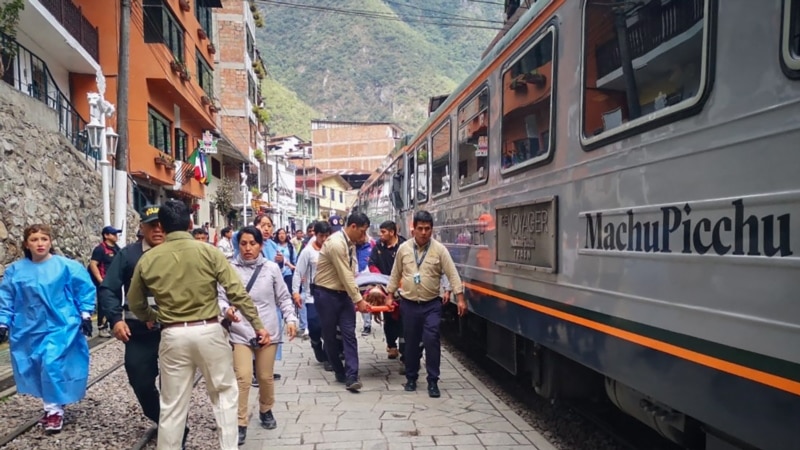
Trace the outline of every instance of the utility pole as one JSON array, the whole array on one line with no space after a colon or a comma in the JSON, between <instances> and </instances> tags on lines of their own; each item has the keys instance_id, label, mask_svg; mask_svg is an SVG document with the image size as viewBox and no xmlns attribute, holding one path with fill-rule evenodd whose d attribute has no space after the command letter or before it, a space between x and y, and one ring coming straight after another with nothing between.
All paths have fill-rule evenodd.
<instances>
[{"instance_id":1,"label":"utility pole","mask_svg":"<svg viewBox=\"0 0 800 450\"><path fill-rule=\"evenodd\" d=\"M120 25L119 56L117 92L117 126L119 137L118 151L116 158L114 210L115 227L122 230L120 241L124 247L126 242L127 224L126 225L128 189L128 156L129 140L128 117L129 104L128 99L129 77L131 0L121 0Z\"/></svg>"}]
</instances>

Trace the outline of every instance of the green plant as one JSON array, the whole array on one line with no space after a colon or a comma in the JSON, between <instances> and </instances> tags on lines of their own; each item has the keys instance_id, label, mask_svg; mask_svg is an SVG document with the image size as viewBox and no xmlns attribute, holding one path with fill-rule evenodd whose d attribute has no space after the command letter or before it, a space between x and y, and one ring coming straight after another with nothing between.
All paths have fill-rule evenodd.
<instances>
[{"instance_id":1,"label":"green plant","mask_svg":"<svg viewBox=\"0 0 800 450\"><path fill-rule=\"evenodd\" d=\"M254 157L258 160L262 162L265 160L265 156L263 150L259 149L256 149L254 152Z\"/></svg>"},{"instance_id":2,"label":"green plant","mask_svg":"<svg viewBox=\"0 0 800 450\"><path fill-rule=\"evenodd\" d=\"M260 108L259 109L256 115L259 121L265 124L268 123L269 119L269 114L266 109Z\"/></svg>"},{"instance_id":3,"label":"green plant","mask_svg":"<svg viewBox=\"0 0 800 450\"><path fill-rule=\"evenodd\" d=\"M218 211L225 215L230 219L235 218L235 214L232 218L230 213L234 210L233 203L234 197L234 193L237 189L237 187L232 179L224 177L213 195L212 199Z\"/></svg>"},{"instance_id":4,"label":"green plant","mask_svg":"<svg viewBox=\"0 0 800 450\"><path fill-rule=\"evenodd\" d=\"M0 35L0 55L13 56L16 54L17 48L16 44L13 42L16 34L21 12L25 6L24 0L0 0ZM0 60L0 77L5 73L5 68L1 57Z\"/></svg>"},{"instance_id":5,"label":"green plant","mask_svg":"<svg viewBox=\"0 0 800 450\"><path fill-rule=\"evenodd\" d=\"M253 186L254 187L251 187L250 191L254 197L258 197L261 194L259 189L257 187Z\"/></svg>"}]
</instances>

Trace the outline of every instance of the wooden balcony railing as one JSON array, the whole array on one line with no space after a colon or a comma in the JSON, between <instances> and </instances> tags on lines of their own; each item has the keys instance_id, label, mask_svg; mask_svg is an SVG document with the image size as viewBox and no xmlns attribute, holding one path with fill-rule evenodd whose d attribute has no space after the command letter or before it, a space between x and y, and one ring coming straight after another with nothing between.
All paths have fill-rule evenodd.
<instances>
[{"instance_id":1,"label":"wooden balcony railing","mask_svg":"<svg viewBox=\"0 0 800 450\"><path fill-rule=\"evenodd\" d=\"M93 25L82 13L81 7L77 6L70 0L41 0L42 3L66 30L73 36L95 61L99 62L99 37L98 28Z\"/></svg>"},{"instance_id":2,"label":"wooden balcony railing","mask_svg":"<svg viewBox=\"0 0 800 450\"><path fill-rule=\"evenodd\" d=\"M646 54L665 42L688 30L704 17L705 0L683 0L672 2L662 7L653 8L648 11L641 11L639 19L635 24L627 29L628 41L631 57L635 59ZM621 60L617 36L596 48L596 54L598 70L598 79L621 67Z\"/></svg>"}]
</instances>

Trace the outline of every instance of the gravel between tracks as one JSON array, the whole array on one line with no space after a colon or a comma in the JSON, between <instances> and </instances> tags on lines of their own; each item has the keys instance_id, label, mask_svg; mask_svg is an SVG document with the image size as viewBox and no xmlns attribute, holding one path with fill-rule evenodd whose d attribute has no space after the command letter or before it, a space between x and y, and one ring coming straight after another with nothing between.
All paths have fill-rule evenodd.
<instances>
[{"instance_id":1,"label":"gravel between tracks","mask_svg":"<svg viewBox=\"0 0 800 450\"><path fill-rule=\"evenodd\" d=\"M552 404L547 400L536 395L532 387L526 392L520 387L500 382L493 377L476 361L448 342L443 341L443 346L449 352L450 356L458 360L471 374L477 378L493 393L532 427L545 437L552 445L561 450L625 450L614 440L566 406L558 403Z\"/></svg>"}]
</instances>

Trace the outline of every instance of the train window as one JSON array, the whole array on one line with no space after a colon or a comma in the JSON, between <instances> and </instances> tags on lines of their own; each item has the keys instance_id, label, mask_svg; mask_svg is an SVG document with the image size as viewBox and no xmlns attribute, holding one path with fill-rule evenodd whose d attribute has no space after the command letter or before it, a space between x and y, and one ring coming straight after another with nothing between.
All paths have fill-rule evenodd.
<instances>
[{"instance_id":1,"label":"train window","mask_svg":"<svg viewBox=\"0 0 800 450\"><path fill-rule=\"evenodd\" d=\"M673 113L697 111L707 87L710 33L710 0L677 0L609 2L605 0L586 0L584 9L583 102L583 143L590 146L638 128L659 126Z\"/></svg>"},{"instance_id":2,"label":"train window","mask_svg":"<svg viewBox=\"0 0 800 450\"><path fill-rule=\"evenodd\" d=\"M488 129L489 119L488 115L489 93L488 88L484 88L458 110L458 165L459 187L467 187L485 182L488 175Z\"/></svg>"},{"instance_id":3,"label":"train window","mask_svg":"<svg viewBox=\"0 0 800 450\"><path fill-rule=\"evenodd\" d=\"M503 107L501 173L507 173L548 159L551 152L554 135L550 132L553 122L553 93L554 67L553 63L554 43L554 27L538 39L527 52L518 57L503 74Z\"/></svg>"},{"instance_id":4,"label":"train window","mask_svg":"<svg viewBox=\"0 0 800 450\"><path fill-rule=\"evenodd\" d=\"M404 197L403 199L404 177L404 170L403 166L404 162L402 155L395 163L395 168L391 183L391 200L392 204L396 209L397 211L401 211L405 210Z\"/></svg>"},{"instance_id":5,"label":"train window","mask_svg":"<svg viewBox=\"0 0 800 450\"><path fill-rule=\"evenodd\" d=\"M451 139L451 123L448 121L433 134L432 143L431 193L433 199L450 193L450 161Z\"/></svg>"},{"instance_id":6,"label":"train window","mask_svg":"<svg viewBox=\"0 0 800 450\"><path fill-rule=\"evenodd\" d=\"M426 141L425 143L418 147L416 156L417 166L416 170L417 176L417 180L416 199L418 203L423 203L428 201L428 168L429 164L428 145Z\"/></svg>"},{"instance_id":7,"label":"train window","mask_svg":"<svg viewBox=\"0 0 800 450\"><path fill-rule=\"evenodd\" d=\"M407 188L408 208L413 209L416 203L416 171L415 154L413 151L408 153L408 161L407 184Z\"/></svg>"},{"instance_id":8,"label":"train window","mask_svg":"<svg viewBox=\"0 0 800 450\"><path fill-rule=\"evenodd\" d=\"M800 71L800 0L784 0L784 12L782 32L783 36L782 43L782 55L785 66L792 71Z\"/></svg>"}]
</instances>

